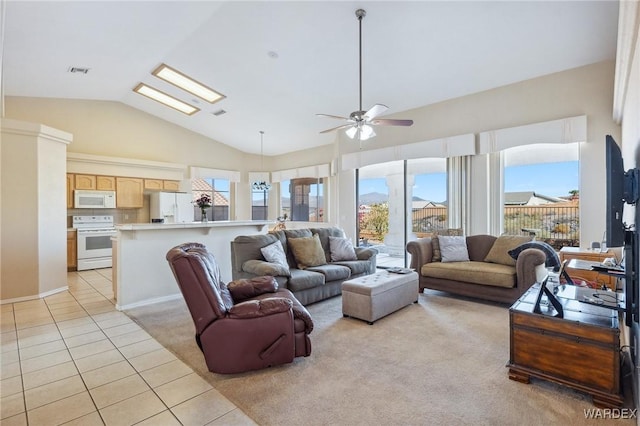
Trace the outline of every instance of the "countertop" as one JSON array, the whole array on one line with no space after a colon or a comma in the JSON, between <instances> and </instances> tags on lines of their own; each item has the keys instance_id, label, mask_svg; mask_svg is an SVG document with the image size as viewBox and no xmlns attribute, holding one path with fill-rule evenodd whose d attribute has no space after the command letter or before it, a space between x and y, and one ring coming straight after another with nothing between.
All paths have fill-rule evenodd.
<instances>
[{"instance_id":1,"label":"countertop","mask_svg":"<svg viewBox=\"0 0 640 426\"><path fill-rule=\"evenodd\" d=\"M275 221L217 221L201 222L175 223L143 223L123 224L115 225L117 231L134 231L153 230L176 229L209 228L215 228L241 226L253 226L260 227L275 224Z\"/></svg>"}]
</instances>

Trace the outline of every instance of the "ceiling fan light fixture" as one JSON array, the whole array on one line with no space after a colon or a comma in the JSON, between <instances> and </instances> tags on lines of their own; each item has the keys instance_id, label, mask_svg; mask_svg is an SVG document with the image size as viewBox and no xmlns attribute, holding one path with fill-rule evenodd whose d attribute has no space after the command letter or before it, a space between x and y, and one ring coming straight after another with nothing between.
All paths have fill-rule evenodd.
<instances>
[{"instance_id":1,"label":"ceiling fan light fixture","mask_svg":"<svg viewBox=\"0 0 640 426\"><path fill-rule=\"evenodd\" d=\"M163 63L151 73L153 75L188 92L205 100L210 103L215 103L225 98L225 96L214 90L202 84L183 73Z\"/></svg>"},{"instance_id":2,"label":"ceiling fan light fixture","mask_svg":"<svg viewBox=\"0 0 640 426\"><path fill-rule=\"evenodd\" d=\"M359 31L359 109L351 113L349 117L342 117L334 115L324 114L317 114L315 115L344 120L348 123L319 132L326 133L337 130L346 129L345 133L351 139L356 139L360 141L364 141L377 136L372 126L376 125L395 126L411 126L414 120L386 119L376 119L379 115L384 113L388 108L385 104L376 104L367 111L364 111L362 107L362 20L366 15L366 11L362 9L358 9L355 13L358 21Z\"/></svg>"},{"instance_id":3,"label":"ceiling fan light fixture","mask_svg":"<svg viewBox=\"0 0 640 426\"><path fill-rule=\"evenodd\" d=\"M133 91L179 111L187 115L192 115L199 111L199 109L176 98L158 90L143 83L139 83L133 90Z\"/></svg>"},{"instance_id":4,"label":"ceiling fan light fixture","mask_svg":"<svg viewBox=\"0 0 640 426\"><path fill-rule=\"evenodd\" d=\"M361 126L360 136L360 140L362 141L367 140L371 138L376 136L376 134L372 127L366 124L365 124Z\"/></svg>"}]
</instances>

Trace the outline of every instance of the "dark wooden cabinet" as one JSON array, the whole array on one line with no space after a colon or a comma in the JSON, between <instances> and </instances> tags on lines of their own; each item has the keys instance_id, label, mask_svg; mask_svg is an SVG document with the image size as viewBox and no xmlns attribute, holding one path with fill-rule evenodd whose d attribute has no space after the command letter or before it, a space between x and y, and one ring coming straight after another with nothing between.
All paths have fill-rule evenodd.
<instances>
[{"instance_id":1,"label":"dark wooden cabinet","mask_svg":"<svg viewBox=\"0 0 640 426\"><path fill-rule=\"evenodd\" d=\"M77 234L76 230L67 230L67 271L77 271Z\"/></svg>"},{"instance_id":2,"label":"dark wooden cabinet","mask_svg":"<svg viewBox=\"0 0 640 426\"><path fill-rule=\"evenodd\" d=\"M551 312L534 313L534 307L539 288L537 283L510 307L510 359L508 365L510 379L528 384L531 376L562 384L587 393L591 395L596 406L612 408L621 406L623 399L621 392L620 373L620 335L618 315L616 310L585 304L576 300L560 299L565 314L562 318L551 316Z\"/></svg>"}]
</instances>

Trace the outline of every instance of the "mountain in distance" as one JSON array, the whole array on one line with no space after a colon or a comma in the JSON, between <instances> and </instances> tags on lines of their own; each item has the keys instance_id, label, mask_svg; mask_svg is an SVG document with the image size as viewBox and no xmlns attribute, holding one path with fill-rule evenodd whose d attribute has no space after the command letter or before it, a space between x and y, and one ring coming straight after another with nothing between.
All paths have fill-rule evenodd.
<instances>
[{"instance_id":1,"label":"mountain in distance","mask_svg":"<svg viewBox=\"0 0 640 426\"><path fill-rule=\"evenodd\" d=\"M309 197L309 207L312 208L316 208L319 203L322 207L324 204L324 200L322 196L318 197ZM282 208L290 209L291 207L291 202L290 197L282 197L281 200L281 204Z\"/></svg>"},{"instance_id":2,"label":"mountain in distance","mask_svg":"<svg viewBox=\"0 0 640 426\"><path fill-rule=\"evenodd\" d=\"M388 202L388 194L381 193L377 192L372 192L365 194L361 194L359 198L359 204L364 205L369 205L380 204ZM322 197L309 197L310 208L315 208L318 202L322 205L324 202ZM288 209L290 208L291 202L289 197L282 197L281 199L282 207ZM411 201L427 201L422 198L417 196L413 196ZM441 204L446 204L444 203L438 203Z\"/></svg>"},{"instance_id":3,"label":"mountain in distance","mask_svg":"<svg viewBox=\"0 0 640 426\"><path fill-rule=\"evenodd\" d=\"M381 193L377 192L373 192L365 194L361 194L359 198L359 204L364 205L368 205L379 204L383 203L388 202L388 194ZM417 196L413 196L411 201L427 201L422 198Z\"/></svg>"},{"instance_id":4,"label":"mountain in distance","mask_svg":"<svg viewBox=\"0 0 640 426\"><path fill-rule=\"evenodd\" d=\"M388 194L381 193L377 192L373 192L365 194L359 194L359 204L364 205L371 205L384 203L388 201Z\"/></svg>"}]
</instances>

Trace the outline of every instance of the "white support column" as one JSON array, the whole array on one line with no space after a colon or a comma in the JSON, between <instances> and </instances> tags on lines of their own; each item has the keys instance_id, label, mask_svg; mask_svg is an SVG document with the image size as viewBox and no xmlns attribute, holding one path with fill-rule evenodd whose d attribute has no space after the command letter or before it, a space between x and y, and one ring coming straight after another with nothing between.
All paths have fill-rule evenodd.
<instances>
[{"instance_id":1,"label":"white support column","mask_svg":"<svg viewBox=\"0 0 640 426\"><path fill-rule=\"evenodd\" d=\"M388 188L389 216L389 229L387 234L384 239L384 243L388 250L389 255L395 257L403 257L405 253L405 224L411 224L411 214L410 209L407 209L407 214L405 218L405 191L404 172L386 175L386 183ZM409 175L407 184L408 192L413 185L414 177Z\"/></svg>"},{"instance_id":2,"label":"white support column","mask_svg":"<svg viewBox=\"0 0 640 426\"><path fill-rule=\"evenodd\" d=\"M67 226L66 205L66 147L72 140L71 134L39 124L7 119L2 119L0 123L1 134L0 155L2 173L0 188L1 245L4 249L0 255L0 301L4 302L26 300L45 296L67 289L66 230Z\"/></svg>"}]
</instances>

